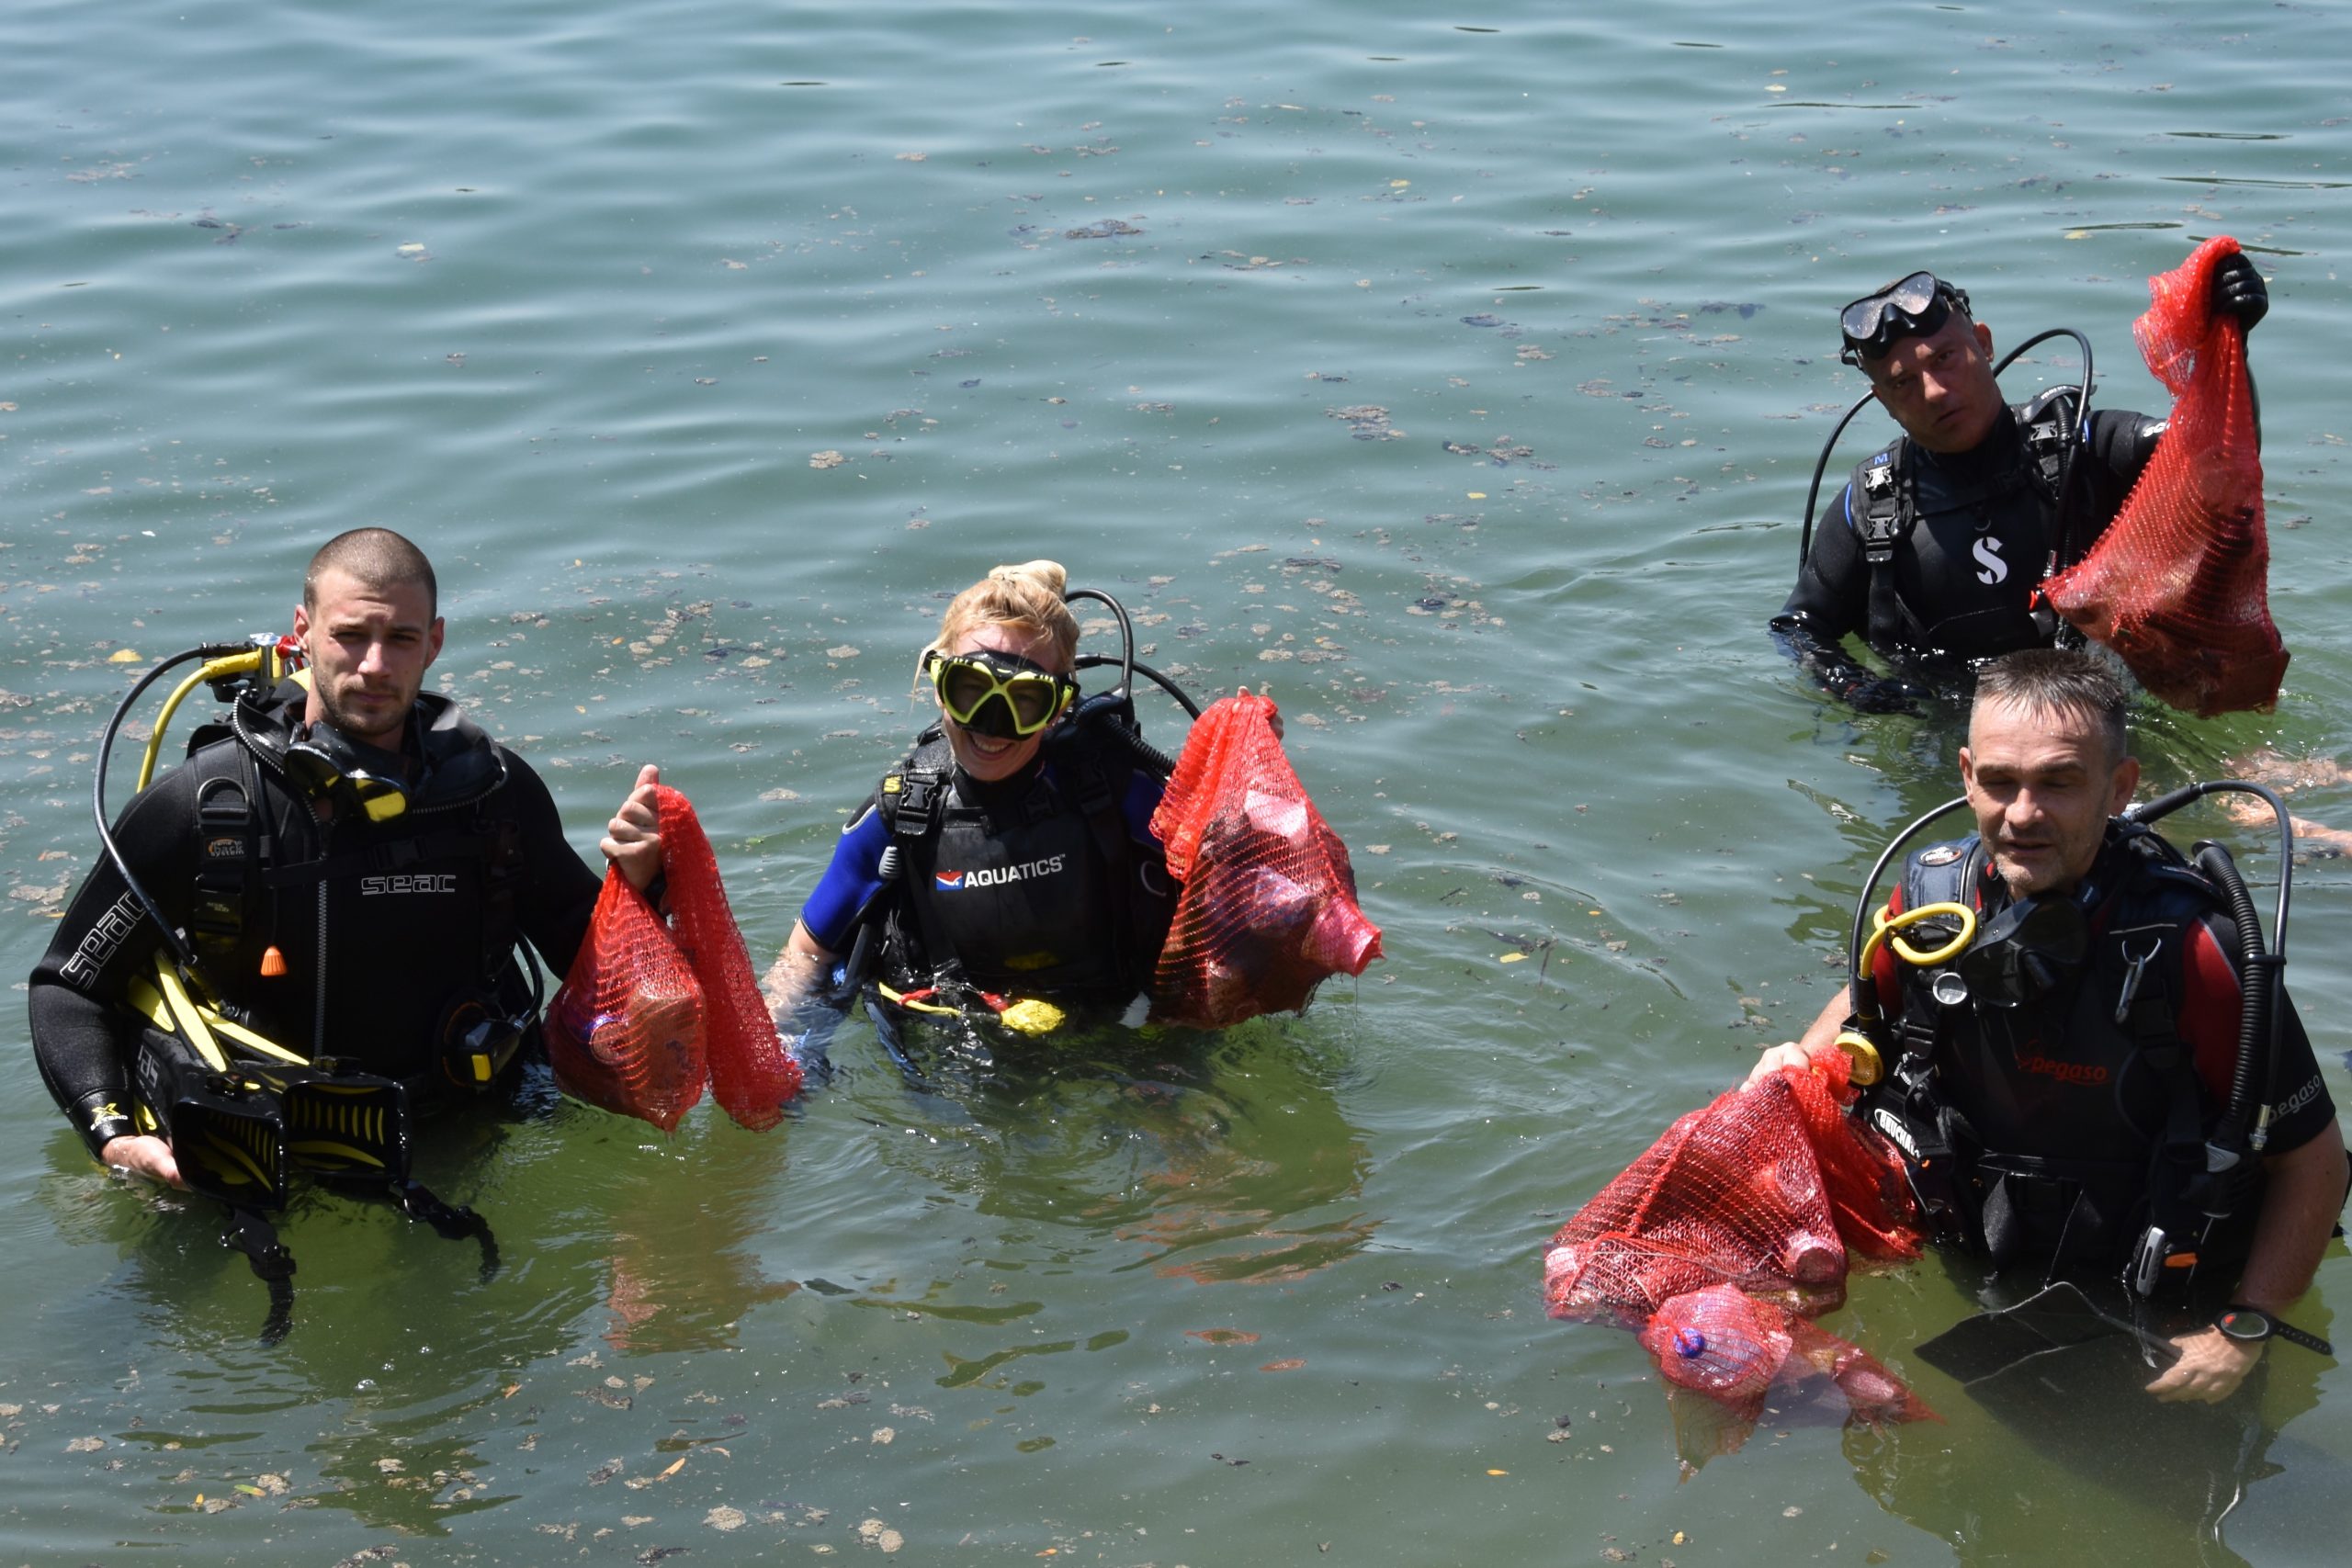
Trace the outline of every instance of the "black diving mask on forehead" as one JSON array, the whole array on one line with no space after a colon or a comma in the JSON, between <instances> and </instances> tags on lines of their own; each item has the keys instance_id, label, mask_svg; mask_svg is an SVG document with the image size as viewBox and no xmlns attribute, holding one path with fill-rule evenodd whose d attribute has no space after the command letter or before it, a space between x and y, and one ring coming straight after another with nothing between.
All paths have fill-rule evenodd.
<instances>
[{"instance_id":1,"label":"black diving mask on forehead","mask_svg":"<svg viewBox=\"0 0 2352 1568\"><path fill-rule=\"evenodd\" d=\"M1005 739L1022 739L1039 734L1057 719L1077 694L1076 682L1070 676L1057 674L1030 660L1010 653L986 649L960 654L927 653L923 665L944 712L959 726L977 733Z\"/></svg>"},{"instance_id":2,"label":"black diving mask on forehead","mask_svg":"<svg viewBox=\"0 0 2352 1568\"><path fill-rule=\"evenodd\" d=\"M1897 338L1913 335L1929 335L1941 329L1954 309L1966 317L1972 309L1966 292L1926 271L1918 271L1843 307L1839 317L1843 345L1840 357L1845 364L1860 366L1864 356L1882 357Z\"/></svg>"}]
</instances>

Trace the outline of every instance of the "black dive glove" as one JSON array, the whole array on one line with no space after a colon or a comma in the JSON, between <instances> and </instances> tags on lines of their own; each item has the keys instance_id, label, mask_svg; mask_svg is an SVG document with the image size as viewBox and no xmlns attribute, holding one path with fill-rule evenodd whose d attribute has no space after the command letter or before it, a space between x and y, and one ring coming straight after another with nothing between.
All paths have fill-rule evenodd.
<instances>
[{"instance_id":1,"label":"black dive glove","mask_svg":"<svg viewBox=\"0 0 2352 1568\"><path fill-rule=\"evenodd\" d=\"M1900 676L1885 676L1860 682L1836 694L1857 712L1875 714L1917 714L1920 710L1917 705L1931 694L1926 687Z\"/></svg>"},{"instance_id":2,"label":"black dive glove","mask_svg":"<svg viewBox=\"0 0 2352 1568\"><path fill-rule=\"evenodd\" d=\"M2242 253L2233 254L2220 262L2213 272L2211 288L2212 309L2235 318L2248 333L2267 314L2269 303L2267 287L2253 263Z\"/></svg>"},{"instance_id":3,"label":"black dive glove","mask_svg":"<svg viewBox=\"0 0 2352 1568\"><path fill-rule=\"evenodd\" d=\"M1876 676L1866 667L1848 656L1838 644L1817 636L1803 614L1792 613L1774 617L1768 627L1776 644L1828 694L1866 714L1917 713L1917 703L1931 694L1925 687L1898 676Z\"/></svg>"}]
</instances>

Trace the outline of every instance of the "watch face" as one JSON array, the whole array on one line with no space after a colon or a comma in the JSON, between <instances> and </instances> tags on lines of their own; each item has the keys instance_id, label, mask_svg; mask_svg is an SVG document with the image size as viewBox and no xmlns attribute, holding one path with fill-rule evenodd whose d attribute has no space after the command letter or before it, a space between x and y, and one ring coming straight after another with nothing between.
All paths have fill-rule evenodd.
<instances>
[{"instance_id":1,"label":"watch face","mask_svg":"<svg viewBox=\"0 0 2352 1568\"><path fill-rule=\"evenodd\" d=\"M2216 1325L2225 1336L2244 1341L2259 1341L2268 1338L2272 1332L2272 1324L2266 1314L2250 1308L2239 1307L2225 1311L2216 1321Z\"/></svg>"}]
</instances>

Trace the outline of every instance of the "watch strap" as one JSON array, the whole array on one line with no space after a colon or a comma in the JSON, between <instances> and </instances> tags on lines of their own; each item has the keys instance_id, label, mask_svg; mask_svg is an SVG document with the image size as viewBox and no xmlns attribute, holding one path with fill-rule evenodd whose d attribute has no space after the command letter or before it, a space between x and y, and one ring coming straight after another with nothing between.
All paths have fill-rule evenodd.
<instances>
[{"instance_id":1,"label":"watch strap","mask_svg":"<svg viewBox=\"0 0 2352 1568\"><path fill-rule=\"evenodd\" d=\"M2274 1336L2332 1359L2335 1353L2330 1341L2288 1324L2275 1315L2241 1303L2233 1303L2224 1308L2216 1320L2217 1328L2224 1321L2238 1314L2249 1314L2261 1319L2268 1326L2266 1333L2255 1338L2256 1343Z\"/></svg>"}]
</instances>

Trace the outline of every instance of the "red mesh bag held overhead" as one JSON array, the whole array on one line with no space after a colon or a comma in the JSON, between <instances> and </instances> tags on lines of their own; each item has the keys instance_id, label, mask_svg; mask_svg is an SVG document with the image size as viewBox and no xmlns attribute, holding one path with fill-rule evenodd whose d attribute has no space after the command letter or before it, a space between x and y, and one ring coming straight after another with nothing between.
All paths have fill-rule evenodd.
<instances>
[{"instance_id":1,"label":"red mesh bag held overhead","mask_svg":"<svg viewBox=\"0 0 2352 1568\"><path fill-rule=\"evenodd\" d=\"M2167 703L2200 716L2274 706L2288 658L2267 605L2267 544L2244 329L2235 319L2212 310L2210 281L2219 262L2240 250L2234 239L2216 235L2175 270L2151 279L2152 307L2134 325L2149 369L2177 396L2166 430L2120 513L2085 559L2042 585L2048 603L2087 637L2116 649L2145 688Z\"/></svg>"},{"instance_id":2,"label":"red mesh bag held overhead","mask_svg":"<svg viewBox=\"0 0 2352 1568\"><path fill-rule=\"evenodd\" d=\"M740 1124L759 1131L775 1125L801 1087L802 1071L783 1045L758 990L744 942L732 917L710 846L686 797L669 786L655 786L671 924L666 927L646 900L609 869L589 932L547 1017L548 1052L560 1086L579 1098L670 1131L701 1096L707 1079L722 1108Z\"/></svg>"},{"instance_id":3,"label":"red mesh bag held overhead","mask_svg":"<svg viewBox=\"0 0 2352 1568\"><path fill-rule=\"evenodd\" d=\"M1301 1009L1322 979L1336 972L1358 975L1380 953L1380 932L1357 907L1353 875L1345 847L1311 804L1272 728L1276 705L1265 696L1244 694L1215 702L1195 722L1150 825L1182 890L1151 987L1153 1022L1220 1029L1264 1012Z\"/></svg>"},{"instance_id":4,"label":"red mesh bag held overhead","mask_svg":"<svg viewBox=\"0 0 2352 1568\"><path fill-rule=\"evenodd\" d=\"M1552 1316L1602 1321L1635 1330L1671 1386L1706 1395L1724 1406L1689 1461L1736 1449L1771 1387L1812 1382L1851 1420L1912 1419L1930 1415L1885 1369L1857 1348L1803 1320L1842 1304L1850 1255L1885 1263L1916 1258L1923 1240L1898 1160L1889 1146L1845 1116L1848 1059L1831 1050L1808 1069L1786 1068L1684 1116L1558 1230L1545 1254L1545 1295Z\"/></svg>"}]
</instances>

